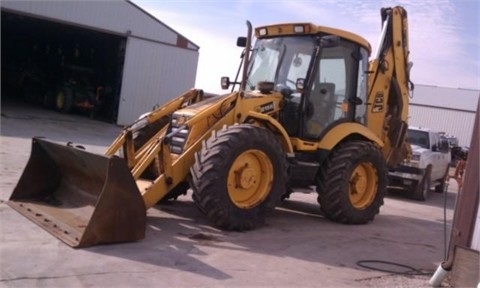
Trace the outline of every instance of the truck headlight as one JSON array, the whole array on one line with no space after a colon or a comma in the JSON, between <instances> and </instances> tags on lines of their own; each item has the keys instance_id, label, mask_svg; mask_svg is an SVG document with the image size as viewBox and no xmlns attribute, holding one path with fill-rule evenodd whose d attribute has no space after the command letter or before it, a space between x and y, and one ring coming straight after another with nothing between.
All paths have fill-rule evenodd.
<instances>
[{"instance_id":1,"label":"truck headlight","mask_svg":"<svg viewBox=\"0 0 480 288\"><path fill-rule=\"evenodd\" d=\"M419 161L420 159L420 154L414 153L413 152L411 160L415 161Z\"/></svg>"}]
</instances>

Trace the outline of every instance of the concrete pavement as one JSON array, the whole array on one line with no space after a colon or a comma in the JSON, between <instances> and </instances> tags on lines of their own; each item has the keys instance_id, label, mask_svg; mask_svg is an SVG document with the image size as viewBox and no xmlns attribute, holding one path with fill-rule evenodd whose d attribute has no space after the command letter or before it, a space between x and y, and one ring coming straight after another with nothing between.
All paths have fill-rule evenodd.
<instances>
[{"instance_id":1,"label":"concrete pavement","mask_svg":"<svg viewBox=\"0 0 480 288\"><path fill-rule=\"evenodd\" d=\"M432 193L428 202L417 202L402 197L401 193L389 195L375 221L367 225L351 226L330 222L322 216L314 194L295 193L269 216L266 227L244 233L221 231L213 227L194 206L189 195L180 197L178 201L153 207L147 211L146 239L133 243L97 246L85 249L72 249L10 208L6 203L30 155L31 136L42 136L63 143L70 141L85 146L89 152L102 153L120 131L120 127L74 115L67 115L45 110L11 105L2 107L0 150L1 161L0 200L0 286L7 287L206 287L427 287L430 276L444 257L444 215L447 219L447 232L451 222L456 194L456 185L452 180L447 195ZM358 262L364 260L379 260L409 266L427 275L403 275L407 269L391 264L376 262L368 265L381 270L393 270L399 273L383 272L358 266ZM448 209L444 214L444 200Z\"/></svg>"}]
</instances>

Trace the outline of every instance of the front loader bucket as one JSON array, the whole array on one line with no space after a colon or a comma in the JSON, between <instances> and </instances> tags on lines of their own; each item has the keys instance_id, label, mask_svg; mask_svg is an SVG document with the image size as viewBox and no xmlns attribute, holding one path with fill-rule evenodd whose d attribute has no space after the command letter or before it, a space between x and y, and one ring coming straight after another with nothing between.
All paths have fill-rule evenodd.
<instances>
[{"instance_id":1,"label":"front loader bucket","mask_svg":"<svg viewBox=\"0 0 480 288\"><path fill-rule=\"evenodd\" d=\"M142 197L126 163L121 157L107 157L90 153L76 148L60 145L37 138L33 138L30 158L24 171L8 202L8 205L70 246L78 248L91 246L99 244L134 241L145 238L146 210Z\"/></svg>"}]
</instances>

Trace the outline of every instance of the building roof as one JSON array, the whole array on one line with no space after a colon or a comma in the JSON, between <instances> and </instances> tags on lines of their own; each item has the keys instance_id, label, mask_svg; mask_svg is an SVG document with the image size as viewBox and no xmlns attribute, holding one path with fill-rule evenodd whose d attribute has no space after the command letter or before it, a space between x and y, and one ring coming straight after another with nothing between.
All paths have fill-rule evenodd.
<instances>
[{"instance_id":1,"label":"building roof","mask_svg":"<svg viewBox=\"0 0 480 288\"><path fill-rule=\"evenodd\" d=\"M70 0L56 1L21 1L3 0L0 6L2 10L17 13L22 15L81 27L124 36L135 37L147 40L198 51L200 47L159 20L135 4L128 0L118 1L74 1Z\"/></svg>"},{"instance_id":2,"label":"building roof","mask_svg":"<svg viewBox=\"0 0 480 288\"><path fill-rule=\"evenodd\" d=\"M480 90L453 88L424 85L415 85L415 88L413 92L413 97L409 102L414 105L445 108L447 109L468 111L471 112L476 112L477 104L480 98Z\"/></svg>"}]
</instances>

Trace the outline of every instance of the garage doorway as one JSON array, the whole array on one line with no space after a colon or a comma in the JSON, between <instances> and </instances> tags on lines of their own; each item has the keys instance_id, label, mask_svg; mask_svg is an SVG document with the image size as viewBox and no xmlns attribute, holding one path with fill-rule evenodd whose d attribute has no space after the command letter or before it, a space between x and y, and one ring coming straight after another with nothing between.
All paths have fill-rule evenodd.
<instances>
[{"instance_id":1,"label":"garage doorway","mask_svg":"<svg viewBox=\"0 0 480 288\"><path fill-rule=\"evenodd\" d=\"M73 113L112 123L116 122L122 77L126 38L119 36L65 24L4 11L1 14L1 96L2 106L11 102L20 103L55 110L61 113Z\"/></svg>"}]
</instances>

